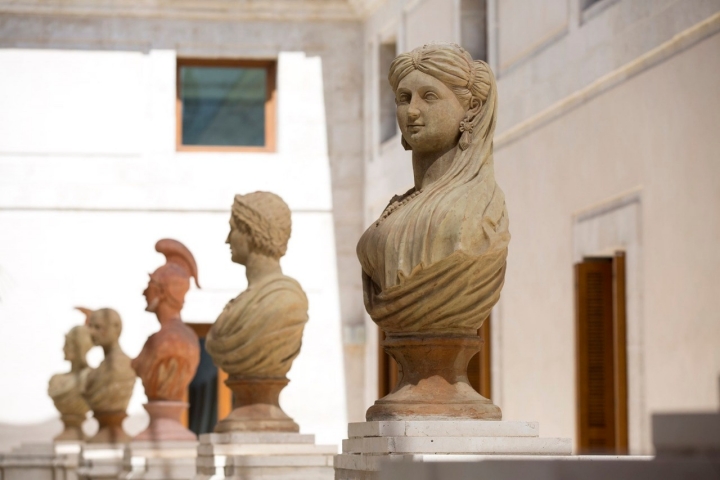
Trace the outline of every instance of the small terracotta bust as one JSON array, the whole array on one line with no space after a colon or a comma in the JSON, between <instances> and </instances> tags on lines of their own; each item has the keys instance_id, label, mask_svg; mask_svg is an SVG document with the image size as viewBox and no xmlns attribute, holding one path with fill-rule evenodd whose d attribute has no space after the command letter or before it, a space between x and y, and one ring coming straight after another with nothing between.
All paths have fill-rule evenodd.
<instances>
[{"instance_id":1,"label":"small terracotta bust","mask_svg":"<svg viewBox=\"0 0 720 480\"><path fill-rule=\"evenodd\" d=\"M279 394L288 382L286 375L300 351L303 330L308 318L308 300L298 282L282 274L279 259L285 254L291 231L290 209L281 198L269 192L256 192L246 195L237 195L233 204L228 240L232 255L232 261L246 266L248 288L236 298L228 303L208 333L205 346L216 364L230 375L226 383L234 393L234 410L216 426L215 432L248 431L299 431L298 425L279 407Z\"/></svg>"},{"instance_id":2,"label":"small terracotta bust","mask_svg":"<svg viewBox=\"0 0 720 480\"><path fill-rule=\"evenodd\" d=\"M196 440L195 434L183 427L179 418L187 406L184 396L199 364L200 350L198 336L183 323L180 315L185 296L190 287L190 277L194 278L197 287L197 267L194 257L182 243L171 239L164 239L157 242L155 249L166 256L166 263L151 274L148 286L144 292L147 302L146 311L155 313L160 324L160 330L148 338L139 356L132 361L132 366L142 381L149 402L144 406L150 415L150 426L137 436L133 440Z\"/></svg>"},{"instance_id":3,"label":"small terracotta bust","mask_svg":"<svg viewBox=\"0 0 720 480\"><path fill-rule=\"evenodd\" d=\"M83 441L85 437L81 427L90 408L81 394L83 386L90 371L86 359L86 354L93 345L89 330L86 325L73 327L65 336L64 352L65 360L71 362L71 370L67 373L53 375L49 381L48 392L61 416L64 427L64 431L54 438L55 441ZM78 308L89 316L90 310Z\"/></svg>"},{"instance_id":4,"label":"small terracotta bust","mask_svg":"<svg viewBox=\"0 0 720 480\"><path fill-rule=\"evenodd\" d=\"M114 309L104 308L92 312L89 319L88 327L94 344L102 347L104 352L104 358L99 367L88 372L87 379L82 394L92 411L99 424L99 429L96 435L90 439L88 443L116 443L129 441L129 436L122 430L122 422L127 415L126 410L133 391L136 375L131 366L131 360L121 349L119 345L119 339L122 329L122 322L120 316Z\"/></svg>"}]
</instances>

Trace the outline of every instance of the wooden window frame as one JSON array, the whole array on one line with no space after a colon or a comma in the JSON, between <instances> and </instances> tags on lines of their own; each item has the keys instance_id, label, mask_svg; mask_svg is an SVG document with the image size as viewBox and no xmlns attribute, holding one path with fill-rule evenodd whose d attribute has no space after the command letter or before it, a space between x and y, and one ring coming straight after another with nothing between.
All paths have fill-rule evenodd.
<instances>
[{"instance_id":1,"label":"wooden window frame","mask_svg":"<svg viewBox=\"0 0 720 480\"><path fill-rule=\"evenodd\" d=\"M176 70L176 150L180 152L226 152L259 153L272 153L276 151L276 137L277 119L276 115L277 103L276 78L277 66L276 60L244 60L222 59L192 58L178 58ZM264 68L266 72L265 128L265 146L229 146L197 145L184 145L182 137L182 109L181 86L181 67L227 67Z\"/></svg>"}]
</instances>

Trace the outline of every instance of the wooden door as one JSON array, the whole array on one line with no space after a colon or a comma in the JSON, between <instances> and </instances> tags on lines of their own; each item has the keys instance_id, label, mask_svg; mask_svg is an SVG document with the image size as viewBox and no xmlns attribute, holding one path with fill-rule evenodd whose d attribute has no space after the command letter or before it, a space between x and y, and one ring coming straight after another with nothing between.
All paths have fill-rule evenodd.
<instances>
[{"instance_id":1,"label":"wooden door","mask_svg":"<svg viewBox=\"0 0 720 480\"><path fill-rule=\"evenodd\" d=\"M578 453L588 454L599 453L627 453L627 407L625 319L625 260L623 252L609 258L587 258L575 266L576 290L576 318L577 430Z\"/></svg>"},{"instance_id":2,"label":"wooden door","mask_svg":"<svg viewBox=\"0 0 720 480\"><path fill-rule=\"evenodd\" d=\"M183 424L198 434L211 432L218 420L225 418L232 411L232 392L224 382L228 377L227 373L214 365L204 346L205 339L212 324L186 323L197 334L200 341L201 353L201 362L195 377L191 383L187 395L187 400L190 404L190 408L183 417ZM198 394L198 390L206 389L208 381L215 388L211 391ZM214 404L207 405L207 400Z\"/></svg>"}]
</instances>

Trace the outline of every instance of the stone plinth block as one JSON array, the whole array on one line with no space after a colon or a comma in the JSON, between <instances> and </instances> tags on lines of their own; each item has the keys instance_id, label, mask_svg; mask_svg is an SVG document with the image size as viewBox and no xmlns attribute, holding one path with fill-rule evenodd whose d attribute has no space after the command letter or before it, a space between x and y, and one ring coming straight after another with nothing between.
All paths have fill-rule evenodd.
<instances>
[{"instance_id":1,"label":"stone plinth block","mask_svg":"<svg viewBox=\"0 0 720 480\"><path fill-rule=\"evenodd\" d=\"M539 428L537 422L458 420L446 421L380 421L349 424L349 439L343 440L343 453L334 457L335 478L339 480L377 480L383 462L394 461L453 461L483 457L528 455L535 456L561 456L570 455L572 448L570 438L539 438Z\"/></svg>"},{"instance_id":2,"label":"stone plinth block","mask_svg":"<svg viewBox=\"0 0 720 480\"><path fill-rule=\"evenodd\" d=\"M193 478L196 472L197 441L168 441L154 442L132 441L125 449L123 463L123 471L119 478L123 480L189 480Z\"/></svg>"},{"instance_id":3,"label":"stone plinth block","mask_svg":"<svg viewBox=\"0 0 720 480\"><path fill-rule=\"evenodd\" d=\"M240 433L212 434L201 435L197 451L197 473L194 480L279 480L283 479L312 480L333 479L332 459L338 447L330 445L315 445L313 435L285 432L242 432Z\"/></svg>"},{"instance_id":4,"label":"stone plinth block","mask_svg":"<svg viewBox=\"0 0 720 480\"><path fill-rule=\"evenodd\" d=\"M504 480L533 479L560 480L681 480L716 480L720 471L720 459L709 457L682 457L653 459L652 457L591 455L587 456L545 457L495 457L479 458L472 463L466 462L423 463L417 462L389 462L385 464L379 477L380 480L415 479L430 480L474 480L481 479Z\"/></svg>"},{"instance_id":5,"label":"stone plinth block","mask_svg":"<svg viewBox=\"0 0 720 480\"><path fill-rule=\"evenodd\" d=\"M0 479L7 480L76 480L81 442L57 442L48 443L24 444L14 449L9 453L0 456Z\"/></svg>"},{"instance_id":6,"label":"stone plinth block","mask_svg":"<svg viewBox=\"0 0 720 480\"><path fill-rule=\"evenodd\" d=\"M697 412L695 413L660 414L653 415L652 422L653 442L657 456L666 456L671 455L675 456L696 455L711 456L720 458L720 413L714 412L705 413Z\"/></svg>"},{"instance_id":7,"label":"stone plinth block","mask_svg":"<svg viewBox=\"0 0 720 480\"><path fill-rule=\"evenodd\" d=\"M78 473L79 480L117 480L122 471L124 452L126 445L122 443L106 444L100 443L88 444L83 445L80 455Z\"/></svg>"}]
</instances>

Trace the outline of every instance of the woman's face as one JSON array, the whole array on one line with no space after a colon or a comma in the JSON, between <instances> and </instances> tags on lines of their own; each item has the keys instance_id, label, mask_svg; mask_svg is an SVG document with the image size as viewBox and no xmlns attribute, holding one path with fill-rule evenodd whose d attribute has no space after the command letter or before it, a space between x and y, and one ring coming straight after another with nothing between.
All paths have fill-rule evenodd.
<instances>
[{"instance_id":1,"label":"woman's face","mask_svg":"<svg viewBox=\"0 0 720 480\"><path fill-rule=\"evenodd\" d=\"M230 231L225 243L230 244L231 258L233 262L245 265L247 261L250 250L249 241L249 236L237 229L231 218L230 223Z\"/></svg>"},{"instance_id":2,"label":"woman's face","mask_svg":"<svg viewBox=\"0 0 720 480\"><path fill-rule=\"evenodd\" d=\"M415 70L401 80L396 91L397 117L399 128L405 140L412 148L413 152L422 153L428 153L448 150L457 144L460 136L459 126L466 114L466 109L461 103L451 89L439 80L427 74Z\"/></svg>"},{"instance_id":3,"label":"woman's face","mask_svg":"<svg viewBox=\"0 0 720 480\"><path fill-rule=\"evenodd\" d=\"M63 349L64 355L64 359L71 362L76 359L75 349L72 341L69 335L65 335L65 341Z\"/></svg>"}]
</instances>

